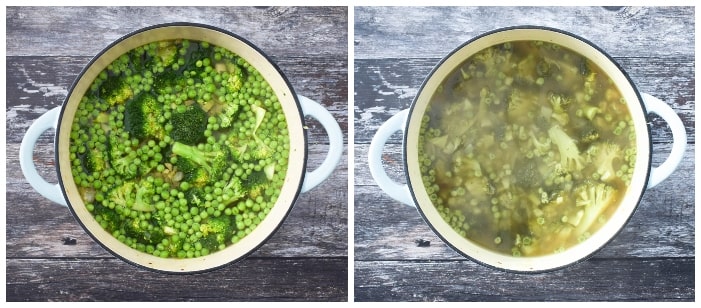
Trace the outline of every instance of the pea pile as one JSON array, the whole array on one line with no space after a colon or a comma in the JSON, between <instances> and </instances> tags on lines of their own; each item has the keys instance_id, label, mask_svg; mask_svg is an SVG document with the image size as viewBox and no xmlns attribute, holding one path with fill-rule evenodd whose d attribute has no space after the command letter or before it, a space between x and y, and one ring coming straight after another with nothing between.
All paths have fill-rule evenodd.
<instances>
[{"instance_id":1,"label":"pea pile","mask_svg":"<svg viewBox=\"0 0 701 308\"><path fill-rule=\"evenodd\" d=\"M121 242L137 250L164 258L190 258L203 256L221 250L245 237L265 218L279 195L288 165L289 139L285 118L279 101L270 86L257 70L242 58L228 50L203 42L187 40L166 40L143 45L122 55L100 73L82 99L77 110L70 135L70 156L72 163L72 174L85 204L99 224Z\"/></svg>"}]
</instances>

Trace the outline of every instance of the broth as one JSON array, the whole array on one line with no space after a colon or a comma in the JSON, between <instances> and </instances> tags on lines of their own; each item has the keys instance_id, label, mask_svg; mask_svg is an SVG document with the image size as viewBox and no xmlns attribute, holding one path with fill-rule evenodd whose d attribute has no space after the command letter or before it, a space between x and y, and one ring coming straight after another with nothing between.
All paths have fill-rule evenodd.
<instances>
[{"instance_id":1,"label":"broth","mask_svg":"<svg viewBox=\"0 0 701 308\"><path fill-rule=\"evenodd\" d=\"M432 202L446 222L463 237L493 251L514 256L537 256L560 252L585 240L600 228L616 209L630 182L635 160L635 133L627 104L610 78L598 67L580 54L556 44L539 41L514 41L492 46L475 54L459 65L441 84L430 100L422 120L419 142L419 157L423 181Z\"/></svg>"}]
</instances>

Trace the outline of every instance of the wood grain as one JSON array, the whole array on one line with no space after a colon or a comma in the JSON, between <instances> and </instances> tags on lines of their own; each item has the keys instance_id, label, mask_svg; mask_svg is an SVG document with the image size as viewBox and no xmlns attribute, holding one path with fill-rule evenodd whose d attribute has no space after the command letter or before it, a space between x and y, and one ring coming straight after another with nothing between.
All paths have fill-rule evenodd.
<instances>
[{"instance_id":1,"label":"wood grain","mask_svg":"<svg viewBox=\"0 0 701 308\"><path fill-rule=\"evenodd\" d=\"M268 55L305 57L310 56L347 54L347 22L348 8L340 6L331 7L234 7L58 7L44 8L8 7L6 15L7 21L7 32L13 38L7 41L7 55L18 56L93 56L106 46L121 37L139 29L159 24L178 22L200 23L220 28L242 37L259 47Z\"/></svg>"},{"instance_id":2,"label":"wood grain","mask_svg":"<svg viewBox=\"0 0 701 308\"><path fill-rule=\"evenodd\" d=\"M120 260L110 258L50 259L8 259L6 269L14 275L6 283L7 301L124 301L342 301L346 301L347 283L347 258L261 258L252 257L220 269L200 274L185 276L168 276L134 268ZM300 298L299 294L305 294L305 298Z\"/></svg>"},{"instance_id":3,"label":"wood grain","mask_svg":"<svg viewBox=\"0 0 701 308\"><path fill-rule=\"evenodd\" d=\"M695 86L694 7L630 7L612 8L590 7L354 7L354 14L354 151L354 301L695 301L695 296L695 116ZM473 37L497 28L523 24L551 26L574 33L596 44L612 56L629 75L638 90L663 99L681 118L688 135L685 155L678 169L658 186L645 191L637 210L623 230L609 243L587 260L557 271L534 275L508 273L480 265L455 252L440 240L415 209L393 200L376 185L367 166L369 145L378 128L397 112L409 108L423 81L443 56ZM394 132L382 152L383 166L391 179L405 184L402 156L402 135ZM652 165L656 166L665 160L671 149L671 133L659 116L650 115L648 119L653 144Z\"/></svg>"},{"instance_id":4,"label":"wood grain","mask_svg":"<svg viewBox=\"0 0 701 308\"><path fill-rule=\"evenodd\" d=\"M354 54L356 59L411 58L441 58L453 49L476 36L499 28L523 25L536 25L556 28L573 33L598 45L614 57L629 56L644 57L694 55L694 7L623 7L612 10L600 7L543 7L539 6L523 7L494 7L486 6L452 7L354 7Z\"/></svg>"},{"instance_id":5,"label":"wood grain","mask_svg":"<svg viewBox=\"0 0 701 308\"><path fill-rule=\"evenodd\" d=\"M595 259L566 268L556 272L526 275L494 271L470 261L425 260L413 262L389 261L355 262L356 283L354 289L356 301L481 301L485 302L502 301L694 301L694 276L687 273L694 271L694 260L689 258L679 259L640 259ZM359 277L365 278L359 281Z\"/></svg>"},{"instance_id":6,"label":"wood grain","mask_svg":"<svg viewBox=\"0 0 701 308\"><path fill-rule=\"evenodd\" d=\"M6 255L7 263L6 296L8 301L348 301L348 137L348 88L347 7L9 7L7 11L6 100ZM40 115L62 103L77 75L96 53L116 39L145 26L174 21L196 22L217 26L242 36L266 52L290 81L296 93L318 101L338 122L344 136L343 157L331 176L316 187L298 197L289 215L278 230L259 249L241 261L210 272L194 275L164 275L132 266L110 254L90 238L66 209L47 200L34 191L24 177L18 163L19 147L26 130ZM329 140L319 123L308 116L305 120L308 138L308 172L320 165L329 149ZM56 182L53 133L51 129L40 137L34 150L34 161L40 174L49 182Z\"/></svg>"}]
</instances>

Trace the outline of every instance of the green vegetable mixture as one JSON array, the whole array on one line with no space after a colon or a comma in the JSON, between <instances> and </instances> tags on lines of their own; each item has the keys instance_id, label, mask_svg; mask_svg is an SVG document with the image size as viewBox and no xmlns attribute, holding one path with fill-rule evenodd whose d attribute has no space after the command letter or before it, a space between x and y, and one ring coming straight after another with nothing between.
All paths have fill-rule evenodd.
<instances>
[{"instance_id":1,"label":"green vegetable mixture","mask_svg":"<svg viewBox=\"0 0 701 308\"><path fill-rule=\"evenodd\" d=\"M288 164L289 140L286 121L278 99L269 85L255 68L232 52L205 42L182 40L151 42L121 56L100 73L80 102L71 131L70 155L72 162L72 173L84 202L99 224L121 242L140 251L162 257L189 258L203 256L222 249L246 236L266 217L280 193Z\"/></svg>"},{"instance_id":2,"label":"green vegetable mixture","mask_svg":"<svg viewBox=\"0 0 701 308\"><path fill-rule=\"evenodd\" d=\"M615 85L601 69L579 54L558 45L539 41L516 41L496 45L481 51L468 59L446 78L432 98L422 122L419 155L423 180L432 201L445 220L457 232L468 239L497 252L515 256L534 256L560 252L590 237L608 218L618 205L630 181L635 161L635 133L627 105Z\"/></svg>"}]
</instances>

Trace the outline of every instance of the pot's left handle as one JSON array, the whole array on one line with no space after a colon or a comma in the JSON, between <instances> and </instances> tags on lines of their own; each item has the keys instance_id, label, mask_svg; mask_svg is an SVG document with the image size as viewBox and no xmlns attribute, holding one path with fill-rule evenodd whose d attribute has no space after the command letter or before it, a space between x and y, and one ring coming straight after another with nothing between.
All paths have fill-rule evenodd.
<instances>
[{"instance_id":1,"label":"pot's left handle","mask_svg":"<svg viewBox=\"0 0 701 308\"><path fill-rule=\"evenodd\" d=\"M59 184L53 184L48 182L39 175L33 160L33 152L36 142L42 133L52 128L56 129L61 108L60 106L52 109L40 116L28 129L21 143L19 154L20 166L25 177L31 186L39 193L46 198L63 206L67 206L66 200L64 199L61 188Z\"/></svg>"},{"instance_id":2,"label":"pot's left handle","mask_svg":"<svg viewBox=\"0 0 701 308\"><path fill-rule=\"evenodd\" d=\"M398 183L391 179L385 170L382 164L382 154L386 143L391 136L396 132L400 132L404 133L404 129L408 115L409 109L404 109L393 116L380 126L372 140L368 153L368 166L372 176L380 188L392 198L400 202L409 206L415 207L410 191L407 184Z\"/></svg>"},{"instance_id":3,"label":"pot's left handle","mask_svg":"<svg viewBox=\"0 0 701 308\"><path fill-rule=\"evenodd\" d=\"M316 170L306 173L304 182L302 186L301 192L305 192L310 190L318 185L330 176L333 171L340 161L343 150L343 137L342 132L337 122L328 110L318 103L304 96L298 95L299 101L305 116L310 116L318 121L324 128L327 134L329 141L329 150L326 157L320 166Z\"/></svg>"}]
</instances>

